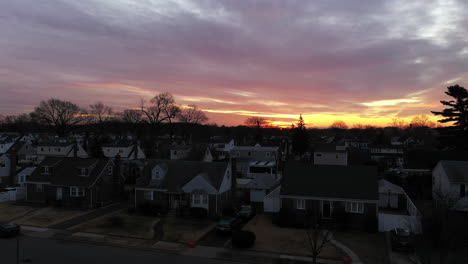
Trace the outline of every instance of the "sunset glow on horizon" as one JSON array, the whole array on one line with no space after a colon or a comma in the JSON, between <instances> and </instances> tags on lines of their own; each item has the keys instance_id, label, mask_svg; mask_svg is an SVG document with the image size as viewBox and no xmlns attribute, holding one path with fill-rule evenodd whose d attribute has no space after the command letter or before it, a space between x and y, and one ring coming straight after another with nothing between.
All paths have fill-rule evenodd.
<instances>
[{"instance_id":1,"label":"sunset glow on horizon","mask_svg":"<svg viewBox=\"0 0 468 264\"><path fill-rule=\"evenodd\" d=\"M439 101L449 99L444 93L448 85L468 86L468 1L458 0L436 1L358 1L218 1L174 0L168 1L90 0L33 4L24 0L0 3L0 91L0 116L30 112L43 100L51 97L71 101L83 107L101 101L119 111L129 108L138 108L142 98L147 101L160 92L170 92L180 106L194 104L207 113L210 124L241 126L249 116L265 117L273 126L288 127L302 115L308 127L327 127L337 120L342 120L350 127L357 124L387 127L395 116L409 123L414 116L425 115L435 123L439 118L429 112L444 108Z\"/></svg>"}]
</instances>

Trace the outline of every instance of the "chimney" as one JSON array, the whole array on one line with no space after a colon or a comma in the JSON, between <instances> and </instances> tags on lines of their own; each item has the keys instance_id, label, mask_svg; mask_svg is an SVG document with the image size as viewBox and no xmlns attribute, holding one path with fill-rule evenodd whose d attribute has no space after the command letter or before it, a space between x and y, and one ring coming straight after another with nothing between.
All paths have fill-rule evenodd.
<instances>
[{"instance_id":1,"label":"chimney","mask_svg":"<svg viewBox=\"0 0 468 264\"><path fill-rule=\"evenodd\" d=\"M76 140L73 145L73 157L76 157L74 158L78 157L78 144Z\"/></svg>"},{"instance_id":2,"label":"chimney","mask_svg":"<svg viewBox=\"0 0 468 264\"><path fill-rule=\"evenodd\" d=\"M17 160L17 156L16 151L13 151L10 156L10 185L14 185L17 181L16 180L16 176Z\"/></svg>"}]
</instances>

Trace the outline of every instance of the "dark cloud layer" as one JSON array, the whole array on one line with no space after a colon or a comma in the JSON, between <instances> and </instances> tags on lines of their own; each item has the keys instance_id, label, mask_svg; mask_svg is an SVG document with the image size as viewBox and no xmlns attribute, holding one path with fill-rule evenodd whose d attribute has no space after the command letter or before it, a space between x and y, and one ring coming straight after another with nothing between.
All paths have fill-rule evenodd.
<instances>
[{"instance_id":1,"label":"dark cloud layer","mask_svg":"<svg viewBox=\"0 0 468 264\"><path fill-rule=\"evenodd\" d=\"M241 122L248 115L257 114L288 122L300 113L305 114L311 122L321 125L330 122L329 117L355 122L371 122L370 118L376 118L381 122L395 116L407 117L419 114L429 114L430 109L439 108L438 102L446 86L457 82L465 86L468 75L468 2L463 0L415 1L394 0L390 1L283 1L183 1L141 1L119 0L45 1L18 0L0 2L0 91L0 113L8 114L29 111L43 98L56 97L75 101L84 106L95 100L101 100L119 109L136 106L140 98L148 98L161 91L171 91L182 104L195 103L208 111L215 122L229 124Z\"/></svg>"}]
</instances>

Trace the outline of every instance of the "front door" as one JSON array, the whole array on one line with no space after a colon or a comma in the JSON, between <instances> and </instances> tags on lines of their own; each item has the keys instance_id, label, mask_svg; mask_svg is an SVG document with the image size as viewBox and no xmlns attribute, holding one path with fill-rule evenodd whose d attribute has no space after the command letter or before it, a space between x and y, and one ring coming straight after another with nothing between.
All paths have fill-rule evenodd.
<instances>
[{"instance_id":1,"label":"front door","mask_svg":"<svg viewBox=\"0 0 468 264\"><path fill-rule=\"evenodd\" d=\"M62 187L57 187L56 199L58 200L62 200Z\"/></svg>"},{"instance_id":2,"label":"front door","mask_svg":"<svg viewBox=\"0 0 468 264\"><path fill-rule=\"evenodd\" d=\"M332 215L332 206L330 201L322 201L322 218L326 219L330 219Z\"/></svg>"}]
</instances>

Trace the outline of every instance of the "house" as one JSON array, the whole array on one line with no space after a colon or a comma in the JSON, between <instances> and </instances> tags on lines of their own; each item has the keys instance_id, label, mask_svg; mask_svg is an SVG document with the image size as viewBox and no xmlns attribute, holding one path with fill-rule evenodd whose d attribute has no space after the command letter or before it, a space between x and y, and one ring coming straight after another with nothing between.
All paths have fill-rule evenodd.
<instances>
[{"instance_id":1,"label":"house","mask_svg":"<svg viewBox=\"0 0 468 264\"><path fill-rule=\"evenodd\" d=\"M421 233L422 229L421 222L421 214L413 202L403 188L384 179L380 179L378 183L379 185L379 211L378 215L379 219L379 231L383 232L399 228L410 229L414 233Z\"/></svg>"},{"instance_id":2,"label":"house","mask_svg":"<svg viewBox=\"0 0 468 264\"><path fill-rule=\"evenodd\" d=\"M25 168L20 168L16 173L16 184L22 187L25 187L26 185L26 181L29 177L29 176L33 174L33 173L37 167L23 167Z\"/></svg>"},{"instance_id":3,"label":"house","mask_svg":"<svg viewBox=\"0 0 468 264\"><path fill-rule=\"evenodd\" d=\"M222 160L226 160L230 158L231 151L235 146L235 142L232 138L230 141L226 142L223 141L219 142L211 142L208 146L208 148L203 159L207 161L211 160L215 160L219 161ZM218 140L213 140L216 141Z\"/></svg>"},{"instance_id":4,"label":"house","mask_svg":"<svg viewBox=\"0 0 468 264\"><path fill-rule=\"evenodd\" d=\"M69 139L61 138L55 138L57 139L41 141L37 145L37 155L40 160L46 157L78 157L83 158L88 156L87 152L84 150L82 146L75 141Z\"/></svg>"},{"instance_id":5,"label":"house","mask_svg":"<svg viewBox=\"0 0 468 264\"><path fill-rule=\"evenodd\" d=\"M373 166L350 166L328 165L314 165L309 163L289 162L284 168L279 198L281 203L281 210L290 214L288 218L293 219L303 225L307 226L316 221L322 222L339 221L346 219L347 225L357 228L363 228L375 225L377 229L378 198L377 168Z\"/></svg>"},{"instance_id":6,"label":"house","mask_svg":"<svg viewBox=\"0 0 468 264\"><path fill-rule=\"evenodd\" d=\"M370 151L371 159L375 161L383 163L387 167L402 167L404 162L404 148L399 145L370 145Z\"/></svg>"},{"instance_id":7,"label":"house","mask_svg":"<svg viewBox=\"0 0 468 264\"><path fill-rule=\"evenodd\" d=\"M30 202L46 203L47 204L51 203L74 207L91 208L102 206L111 203L117 199L121 193L121 184L123 180L120 174L119 170L114 161L108 159L64 157L46 157L26 180L26 200Z\"/></svg>"},{"instance_id":8,"label":"house","mask_svg":"<svg viewBox=\"0 0 468 264\"><path fill-rule=\"evenodd\" d=\"M468 161L440 160L432 171L432 185L433 199L438 202L448 203L449 206L453 206L457 211L468 211L468 189Z\"/></svg>"},{"instance_id":9,"label":"house","mask_svg":"<svg viewBox=\"0 0 468 264\"><path fill-rule=\"evenodd\" d=\"M279 156L279 147L261 146L258 143L254 146L236 146L232 148L231 153L231 157L236 159L237 166L236 166L238 174L239 173L244 177L249 177L250 167L258 162L270 162L269 165L271 169L277 166L279 161L281 160Z\"/></svg>"},{"instance_id":10,"label":"house","mask_svg":"<svg viewBox=\"0 0 468 264\"><path fill-rule=\"evenodd\" d=\"M19 149L23 144L23 142L15 141L13 142L0 142L0 146L3 146L3 148L0 147L0 186L4 187L9 186L15 184L15 180L18 162L17 158L17 154Z\"/></svg>"},{"instance_id":11,"label":"house","mask_svg":"<svg viewBox=\"0 0 468 264\"><path fill-rule=\"evenodd\" d=\"M170 149L170 159L173 160L186 159L192 149L191 146L187 145L172 145Z\"/></svg>"},{"instance_id":12,"label":"house","mask_svg":"<svg viewBox=\"0 0 468 264\"><path fill-rule=\"evenodd\" d=\"M345 166L348 165L348 155L347 150L334 145L335 144L327 144L325 145L321 145L315 148L314 153L314 164L319 165L341 165Z\"/></svg>"},{"instance_id":13,"label":"house","mask_svg":"<svg viewBox=\"0 0 468 264\"><path fill-rule=\"evenodd\" d=\"M138 208L145 204L156 205L166 209L177 209L202 208L206 209L209 215L220 215L224 207L231 205L231 191L232 181L231 164L226 162L207 162L175 160L149 160L135 186L135 207Z\"/></svg>"},{"instance_id":14,"label":"house","mask_svg":"<svg viewBox=\"0 0 468 264\"><path fill-rule=\"evenodd\" d=\"M140 144L129 142L118 142L120 143L110 144L106 144L102 146L102 150L103 154L106 158L110 158L114 159L117 155L123 160L132 160L145 159L146 157L143 151L139 145Z\"/></svg>"}]
</instances>

